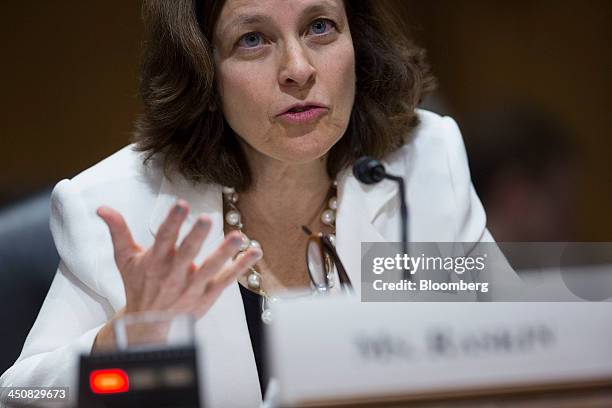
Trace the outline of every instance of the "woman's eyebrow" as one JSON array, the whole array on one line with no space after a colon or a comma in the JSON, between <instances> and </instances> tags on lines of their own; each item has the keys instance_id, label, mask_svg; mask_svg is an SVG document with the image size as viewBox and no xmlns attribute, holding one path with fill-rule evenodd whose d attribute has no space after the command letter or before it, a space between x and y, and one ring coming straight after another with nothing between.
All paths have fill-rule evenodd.
<instances>
[{"instance_id":1,"label":"woman's eyebrow","mask_svg":"<svg viewBox=\"0 0 612 408\"><path fill-rule=\"evenodd\" d=\"M323 2L312 4L305 8L300 14L301 17L308 15L326 12L332 11L333 12L337 12L338 8L337 4L327 1L323 1Z\"/></svg>"},{"instance_id":2,"label":"woman's eyebrow","mask_svg":"<svg viewBox=\"0 0 612 408\"><path fill-rule=\"evenodd\" d=\"M270 22L271 18L269 16L260 14L243 14L239 15L231 20L225 25L221 31L222 37L227 37L233 31L238 31L241 27L246 26L254 25L254 24Z\"/></svg>"},{"instance_id":3,"label":"woman's eyebrow","mask_svg":"<svg viewBox=\"0 0 612 408\"><path fill-rule=\"evenodd\" d=\"M270 16L262 14L240 14L228 22L223 28L221 32L224 37L232 31L237 30L244 26L254 25L260 23L270 23L272 19ZM336 4L326 1L310 5L300 12L300 18L304 18L306 16L329 11L336 12L338 8Z\"/></svg>"}]
</instances>

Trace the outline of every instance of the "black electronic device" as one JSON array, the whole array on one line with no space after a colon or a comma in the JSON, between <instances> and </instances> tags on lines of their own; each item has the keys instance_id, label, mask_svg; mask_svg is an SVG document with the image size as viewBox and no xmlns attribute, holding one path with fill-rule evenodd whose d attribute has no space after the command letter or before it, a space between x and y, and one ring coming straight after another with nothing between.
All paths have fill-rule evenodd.
<instances>
[{"instance_id":1,"label":"black electronic device","mask_svg":"<svg viewBox=\"0 0 612 408\"><path fill-rule=\"evenodd\" d=\"M131 408L136 407L159 408L201 408L200 400L195 347L180 347L107 352L80 356L78 408Z\"/></svg>"}]
</instances>

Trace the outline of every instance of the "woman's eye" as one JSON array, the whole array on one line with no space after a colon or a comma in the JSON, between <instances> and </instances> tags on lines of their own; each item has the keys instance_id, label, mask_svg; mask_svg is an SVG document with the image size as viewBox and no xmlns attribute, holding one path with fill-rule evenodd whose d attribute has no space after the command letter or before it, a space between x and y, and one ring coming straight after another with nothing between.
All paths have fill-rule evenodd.
<instances>
[{"instance_id":1,"label":"woman's eye","mask_svg":"<svg viewBox=\"0 0 612 408\"><path fill-rule=\"evenodd\" d=\"M254 32L250 33L248 33L244 35L239 39L238 44L240 46L246 48L252 48L256 47L261 44L262 40L261 34Z\"/></svg>"},{"instance_id":2,"label":"woman's eye","mask_svg":"<svg viewBox=\"0 0 612 408\"><path fill-rule=\"evenodd\" d=\"M326 33L329 29L334 28L335 28L335 25L331 20L327 19L316 19L311 25L311 31L316 35L321 35Z\"/></svg>"}]
</instances>

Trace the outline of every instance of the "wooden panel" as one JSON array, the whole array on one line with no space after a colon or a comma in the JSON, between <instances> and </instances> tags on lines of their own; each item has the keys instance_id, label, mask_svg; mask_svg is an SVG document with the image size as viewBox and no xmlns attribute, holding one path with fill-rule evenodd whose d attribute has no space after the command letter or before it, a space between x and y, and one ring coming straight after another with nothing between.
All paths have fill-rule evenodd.
<instances>
[{"instance_id":1,"label":"wooden panel","mask_svg":"<svg viewBox=\"0 0 612 408\"><path fill-rule=\"evenodd\" d=\"M460 123L467 114L508 98L524 98L545 106L562 117L578 135L580 176L578 221L581 238L587 240L612 240L612 218L607 215L612 202L611 134L612 54L608 49L612 39L612 2L605 0L458 1L452 0L419 1L404 0L399 2L408 28L414 30L428 49L450 111ZM0 204L15 196L73 175L129 142L134 118L138 111L137 80L142 28L139 13L139 1L110 0L33 2L10 0L3 3L0 42L3 52L0 74L3 79L3 97L0 103Z\"/></svg>"}]
</instances>

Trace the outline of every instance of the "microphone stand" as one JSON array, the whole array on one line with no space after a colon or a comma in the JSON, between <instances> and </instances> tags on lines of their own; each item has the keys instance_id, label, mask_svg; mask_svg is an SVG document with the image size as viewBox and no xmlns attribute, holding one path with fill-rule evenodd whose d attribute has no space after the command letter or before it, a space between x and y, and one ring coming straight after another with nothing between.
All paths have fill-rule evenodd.
<instances>
[{"instance_id":1,"label":"microphone stand","mask_svg":"<svg viewBox=\"0 0 612 408\"><path fill-rule=\"evenodd\" d=\"M353 168L353 173L360 182L367 184L374 184L379 182L385 178L398 183L400 204L401 224L402 254L408 255L408 226L407 207L405 195L405 183L403 177L392 175L387 173L383 165L380 161L367 156L363 156L354 163ZM411 272L404 268L403 273L404 280L412 280Z\"/></svg>"},{"instance_id":2,"label":"microphone stand","mask_svg":"<svg viewBox=\"0 0 612 408\"><path fill-rule=\"evenodd\" d=\"M407 206L405 198L405 183L403 178L398 176L391 175L385 172L385 178L394 181L398 183L399 190L401 223L402 254L408 254L408 227ZM411 280L412 276L408 270L404 268L403 272L405 280Z\"/></svg>"}]
</instances>

